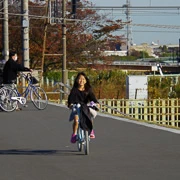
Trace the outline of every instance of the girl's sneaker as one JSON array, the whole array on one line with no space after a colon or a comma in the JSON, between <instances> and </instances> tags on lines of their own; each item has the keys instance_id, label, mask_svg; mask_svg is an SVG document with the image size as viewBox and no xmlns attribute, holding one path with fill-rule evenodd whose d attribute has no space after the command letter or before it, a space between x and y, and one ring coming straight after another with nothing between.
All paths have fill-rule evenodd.
<instances>
[{"instance_id":1,"label":"girl's sneaker","mask_svg":"<svg viewBox=\"0 0 180 180\"><path fill-rule=\"evenodd\" d=\"M76 143L76 134L72 134L71 139L71 143Z\"/></svg>"},{"instance_id":2,"label":"girl's sneaker","mask_svg":"<svg viewBox=\"0 0 180 180\"><path fill-rule=\"evenodd\" d=\"M92 130L90 136L90 138L94 139L95 137L94 130Z\"/></svg>"}]
</instances>

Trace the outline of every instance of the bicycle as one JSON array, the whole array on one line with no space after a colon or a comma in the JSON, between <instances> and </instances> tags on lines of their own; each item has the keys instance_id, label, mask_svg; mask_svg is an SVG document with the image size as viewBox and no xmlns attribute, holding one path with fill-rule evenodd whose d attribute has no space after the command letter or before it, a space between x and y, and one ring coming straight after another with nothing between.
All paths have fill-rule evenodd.
<instances>
[{"instance_id":1,"label":"bicycle","mask_svg":"<svg viewBox=\"0 0 180 180\"><path fill-rule=\"evenodd\" d=\"M79 119L78 124L77 134L76 138L78 150L81 152L84 150L85 154L88 155L89 155L90 151L90 138L88 130L84 129L83 130L80 126L80 121ZM97 108L95 103L91 102L91 103L87 105L89 106L87 107L92 108L97 111L99 109ZM79 104L75 104L72 106L72 110L74 111L78 111L76 110L82 106Z\"/></svg>"},{"instance_id":2,"label":"bicycle","mask_svg":"<svg viewBox=\"0 0 180 180\"><path fill-rule=\"evenodd\" d=\"M11 112L15 110L17 106L17 101L12 100L11 97L15 97L18 96L17 92L13 90L14 89L8 87L2 86L0 89L0 108L5 111L7 112Z\"/></svg>"},{"instance_id":3,"label":"bicycle","mask_svg":"<svg viewBox=\"0 0 180 180\"><path fill-rule=\"evenodd\" d=\"M88 131L86 130L81 129L79 125L78 127L77 134L77 143L78 149L80 152L83 151L83 148L85 153L87 155L89 155L89 146L90 138L88 134Z\"/></svg>"},{"instance_id":4,"label":"bicycle","mask_svg":"<svg viewBox=\"0 0 180 180\"><path fill-rule=\"evenodd\" d=\"M80 120L79 118L78 125L77 134L76 138L78 150L81 152L84 149L85 154L88 155L89 153L89 144L90 138L87 130L83 130L80 126ZM78 109L82 106L79 104L74 104L72 107L72 111L78 111Z\"/></svg>"},{"instance_id":5,"label":"bicycle","mask_svg":"<svg viewBox=\"0 0 180 180\"><path fill-rule=\"evenodd\" d=\"M10 89L14 92L13 96L11 93L9 96L9 98L10 96L12 101L18 101L20 104L25 105L27 101L28 95L30 95L30 97L31 101L36 108L40 110L42 110L46 108L48 103L47 97L46 93L43 88L34 85L38 82L37 81L29 72L27 75L23 73L20 73L21 76L26 80L27 84L24 91L21 94L18 90L14 82L11 86L7 85L3 85L7 88ZM15 110L17 108L12 108L11 111ZM8 111L5 107L3 110Z\"/></svg>"}]
</instances>

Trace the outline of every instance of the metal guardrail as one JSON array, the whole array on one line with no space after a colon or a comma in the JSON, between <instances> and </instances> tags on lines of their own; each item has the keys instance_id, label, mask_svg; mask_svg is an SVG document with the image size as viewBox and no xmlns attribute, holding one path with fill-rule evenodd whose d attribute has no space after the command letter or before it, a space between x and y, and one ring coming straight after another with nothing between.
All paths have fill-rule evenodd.
<instances>
[{"instance_id":1,"label":"metal guardrail","mask_svg":"<svg viewBox=\"0 0 180 180\"><path fill-rule=\"evenodd\" d=\"M150 99L152 100L146 99L148 100L142 99L144 100L136 99L101 99L99 100L100 104L100 111L106 113L114 115L119 115L130 118L131 119L140 120L145 122L157 124L167 126L179 128L180 126L180 99L176 98L177 99ZM63 100L62 97L62 93L66 93L67 94L63 89L64 86L70 90L70 87L61 83L59 84L60 88L62 88L59 93L61 94L59 99L54 100L50 99L49 100L54 102L66 104L67 100ZM47 94L55 94L55 92L47 92Z\"/></svg>"},{"instance_id":2,"label":"metal guardrail","mask_svg":"<svg viewBox=\"0 0 180 180\"><path fill-rule=\"evenodd\" d=\"M69 94L71 87L68 85L61 82L58 82L59 87L58 90L59 91L53 92L46 92L47 96L49 94L59 94L60 99L55 100L57 101L57 102L62 104L64 102L63 99L63 95L69 95ZM53 101L52 99L51 101Z\"/></svg>"},{"instance_id":3,"label":"metal guardrail","mask_svg":"<svg viewBox=\"0 0 180 180\"><path fill-rule=\"evenodd\" d=\"M143 100L134 99L136 100L127 99L115 100L116 99L100 100L102 106L101 107L102 111L107 113L117 115L127 116L130 118L136 119L137 120L141 120L146 122L151 123L162 125L173 127L180 127L180 99L176 98L178 99L161 99Z\"/></svg>"}]
</instances>

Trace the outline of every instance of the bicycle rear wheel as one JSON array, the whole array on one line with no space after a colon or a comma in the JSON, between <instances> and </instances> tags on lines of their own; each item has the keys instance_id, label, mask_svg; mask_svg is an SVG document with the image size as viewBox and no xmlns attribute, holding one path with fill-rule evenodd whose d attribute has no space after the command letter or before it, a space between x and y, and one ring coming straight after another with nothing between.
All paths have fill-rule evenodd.
<instances>
[{"instance_id":1,"label":"bicycle rear wheel","mask_svg":"<svg viewBox=\"0 0 180 180\"><path fill-rule=\"evenodd\" d=\"M0 105L1 109L7 112L11 112L15 110L17 106L17 101L15 100L10 99L13 97L18 97L18 96L17 92L13 89L8 87L2 87L0 90Z\"/></svg>"},{"instance_id":2,"label":"bicycle rear wheel","mask_svg":"<svg viewBox=\"0 0 180 180\"><path fill-rule=\"evenodd\" d=\"M89 142L90 140L87 129L85 132L84 130L84 137L85 135L84 140L84 150L86 155L89 155Z\"/></svg>"},{"instance_id":3,"label":"bicycle rear wheel","mask_svg":"<svg viewBox=\"0 0 180 180\"><path fill-rule=\"evenodd\" d=\"M45 89L43 89L40 87L36 87L34 86L31 90L31 100L36 108L40 110L42 110L46 108L48 103L47 96L44 90Z\"/></svg>"}]
</instances>

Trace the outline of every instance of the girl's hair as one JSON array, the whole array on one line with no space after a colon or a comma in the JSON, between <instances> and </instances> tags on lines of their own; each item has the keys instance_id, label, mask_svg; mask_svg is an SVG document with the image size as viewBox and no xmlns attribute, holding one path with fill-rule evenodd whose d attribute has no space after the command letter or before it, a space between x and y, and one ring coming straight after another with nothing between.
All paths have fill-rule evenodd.
<instances>
[{"instance_id":1,"label":"girl's hair","mask_svg":"<svg viewBox=\"0 0 180 180\"><path fill-rule=\"evenodd\" d=\"M78 88L79 85L78 80L80 76L84 76L86 80L85 89L86 93L87 92L91 89L91 87L89 79L84 72L79 72L76 77L74 83L73 88Z\"/></svg>"}]
</instances>

